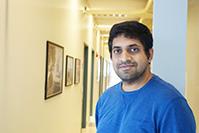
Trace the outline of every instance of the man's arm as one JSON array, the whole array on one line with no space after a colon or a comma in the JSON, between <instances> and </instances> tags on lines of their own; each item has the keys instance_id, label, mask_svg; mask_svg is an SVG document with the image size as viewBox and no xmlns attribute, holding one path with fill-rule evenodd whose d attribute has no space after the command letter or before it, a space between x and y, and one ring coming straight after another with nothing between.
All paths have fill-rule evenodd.
<instances>
[{"instance_id":1,"label":"man's arm","mask_svg":"<svg viewBox=\"0 0 199 133\"><path fill-rule=\"evenodd\" d=\"M194 116L186 100L182 98L178 98L173 100L168 105L165 110L162 116L160 123L158 124L159 126L159 132L162 133L196 133L196 125L195 121Z\"/></svg>"}]
</instances>

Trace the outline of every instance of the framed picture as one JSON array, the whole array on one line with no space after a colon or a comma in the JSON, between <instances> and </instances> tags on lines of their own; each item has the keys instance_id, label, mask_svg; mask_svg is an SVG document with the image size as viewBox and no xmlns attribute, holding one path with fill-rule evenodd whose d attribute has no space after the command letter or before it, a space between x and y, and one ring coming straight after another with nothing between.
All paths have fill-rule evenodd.
<instances>
[{"instance_id":1,"label":"framed picture","mask_svg":"<svg viewBox=\"0 0 199 133\"><path fill-rule=\"evenodd\" d=\"M75 78L74 83L77 84L80 82L80 71L81 63L80 59L77 59L76 57L75 62Z\"/></svg>"},{"instance_id":2,"label":"framed picture","mask_svg":"<svg viewBox=\"0 0 199 133\"><path fill-rule=\"evenodd\" d=\"M73 84L73 57L67 55L66 58L66 66L65 81L65 86L68 86Z\"/></svg>"},{"instance_id":3,"label":"framed picture","mask_svg":"<svg viewBox=\"0 0 199 133\"><path fill-rule=\"evenodd\" d=\"M61 46L52 42L48 41L47 42L47 47L46 52L47 50L46 57L46 72L45 89L45 99L47 99L58 94L62 93L63 81L63 71L64 53L64 47Z\"/></svg>"}]
</instances>

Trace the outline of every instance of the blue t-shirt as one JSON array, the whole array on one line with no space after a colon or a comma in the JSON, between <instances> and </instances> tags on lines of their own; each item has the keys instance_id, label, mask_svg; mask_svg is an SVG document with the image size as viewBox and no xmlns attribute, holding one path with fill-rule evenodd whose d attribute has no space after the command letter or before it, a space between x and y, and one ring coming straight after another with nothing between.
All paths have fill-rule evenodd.
<instances>
[{"instance_id":1,"label":"blue t-shirt","mask_svg":"<svg viewBox=\"0 0 199 133\"><path fill-rule=\"evenodd\" d=\"M164 81L154 74L153 76L143 87L138 90L130 92L124 92L121 87L122 83L121 82L105 91L98 101L96 108L96 121L97 133L196 133L196 125L193 114L185 98L170 84Z\"/></svg>"}]
</instances>

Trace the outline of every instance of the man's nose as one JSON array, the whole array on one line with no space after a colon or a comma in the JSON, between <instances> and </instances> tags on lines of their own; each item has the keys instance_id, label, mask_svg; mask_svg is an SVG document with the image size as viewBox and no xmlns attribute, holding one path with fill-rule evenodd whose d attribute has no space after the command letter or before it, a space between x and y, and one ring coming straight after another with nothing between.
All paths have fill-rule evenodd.
<instances>
[{"instance_id":1,"label":"man's nose","mask_svg":"<svg viewBox=\"0 0 199 133\"><path fill-rule=\"evenodd\" d=\"M123 61L132 60L132 56L128 51L124 50L121 55L121 60Z\"/></svg>"}]
</instances>

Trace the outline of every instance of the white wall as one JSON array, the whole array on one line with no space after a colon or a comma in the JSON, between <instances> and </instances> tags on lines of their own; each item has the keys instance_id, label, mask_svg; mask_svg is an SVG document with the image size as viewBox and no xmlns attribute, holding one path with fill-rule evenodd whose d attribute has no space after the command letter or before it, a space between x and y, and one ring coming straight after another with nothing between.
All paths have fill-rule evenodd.
<instances>
[{"instance_id":1,"label":"white wall","mask_svg":"<svg viewBox=\"0 0 199 133\"><path fill-rule=\"evenodd\" d=\"M154 36L154 54L153 67L153 71L157 74L162 78L168 81L174 85L182 94L184 94L185 84L185 58L186 54L185 51L186 43L186 39L187 11L187 0L166 0L162 1L158 0L154 0L153 30Z\"/></svg>"},{"instance_id":2,"label":"white wall","mask_svg":"<svg viewBox=\"0 0 199 133\"><path fill-rule=\"evenodd\" d=\"M121 82L121 80L117 75L114 70L112 63L112 60L110 63L110 78L109 87L111 87L120 82Z\"/></svg>"},{"instance_id":3,"label":"white wall","mask_svg":"<svg viewBox=\"0 0 199 133\"><path fill-rule=\"evenodd\" d=\"M188 13L188 30L187 35L188 39L187 43L187 47L186 51L187 53L186 62L187 60L186 67L187 76L186 83L186 89L185 93L187 97L189 103L190 103L195 115L195 119L197 120L197 127L199 128L199 103L198 105L199 99L199 81L198 83L199 75L199 52L198 53L199 45L198 44L199 40L199 13L198 15L199 9L199 2L198 2L191 4L189 2ZM197 133L199 132L199 129L196 129L198 130Z\"/></svg>"},{"instance_id":4,"label":"white wall","mask_svg":"<svg viewBox=\"0 0 199 133\"><path fill-rule=\"evenodd\" d=\"M46 41L49 40L59 44L65 47L65 54L75 57L77 57L83 60L83 42L87 42L90 46L90 43L82 34L89 36L87 23L86 22L88 18L84 15L80 13L81 3L77 0L60 0L56 1L52 0L8 0L8 21L7 26L8 34L8 41L5 46L1 44L0 52L2 56L4 51L6 52L6 64L0 65L1 73L5 66L7 67L6 76L6 88L3 88L3 97L1 97L0 107L4 109L5 111L0 123L0 132L5 133L79 133L81 128L82 84L82 75L83 67L81 70L81 82L77 85L71 85L73 86L63 88L63 93L47 100L44 100L45 67L46 59ZM2 17L7 17L4 13ZM3 61L3 56L0 57ZM3 78L1 75L1 81Z\"/></svg>"}]
</instances>

